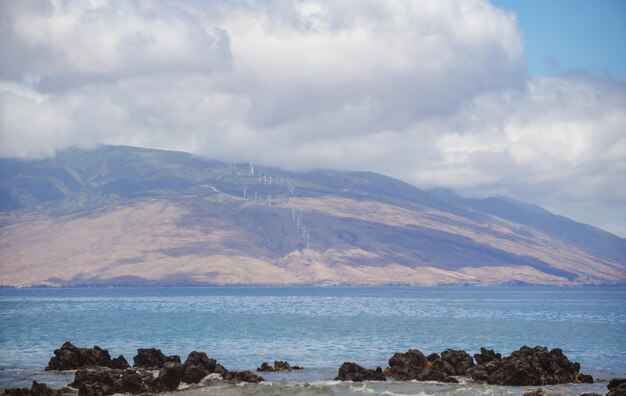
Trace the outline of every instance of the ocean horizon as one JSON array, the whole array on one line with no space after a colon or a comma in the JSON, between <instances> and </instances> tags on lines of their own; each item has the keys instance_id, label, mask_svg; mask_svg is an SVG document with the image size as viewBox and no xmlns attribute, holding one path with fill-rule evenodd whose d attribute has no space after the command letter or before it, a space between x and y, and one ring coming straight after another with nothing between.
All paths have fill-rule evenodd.
<instances>
[{"instance_id":1,"label":"ocean horizon","mask_svg":"<svg viewBox=\"0 0 626 396\"><path fill-rule=\"evenodd\" d=\"M108 350L112 356L124 355L130 363L138 348L157 347L167 355L177 354L184 360L190 351L203 351L230 370L254 370L264 361L285 360L306 369L287 373L259 373L267 379L267 383L186 391L206 394L245 393L280 394L356 394L385 392L411 394L520 394L534 387L496 387L465 382L459 385L424 383L377 383L355 384L332 381L343 361L351 361L368 368L385 367L392 354L414 348L428 354L456 348L474 355L482 346L506 355L524 345L563 349L570 360L579 362L583 373L593 375L599 383L593 384L560 385L554 388L563 393L577 395L586 391L605 392L607 379L626 376L626 287L604 287L502 286L480 287L450 286L438 287L386 286L204 286L187 287L0 288L0 387L28 386L34 377L60 387L70 381L72 375L43 372L54 350L67 341L82 347L97 345Z\"/></svg>"}]
</instances>

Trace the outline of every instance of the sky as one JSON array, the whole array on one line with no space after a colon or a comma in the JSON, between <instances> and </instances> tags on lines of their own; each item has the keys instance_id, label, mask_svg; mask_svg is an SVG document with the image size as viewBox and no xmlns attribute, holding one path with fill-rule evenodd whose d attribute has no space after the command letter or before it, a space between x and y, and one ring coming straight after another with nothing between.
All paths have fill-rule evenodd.
<instances>
[{"instance_id":1,"label":"sky","mask_svg":"<svg viewBox=\"0 0 626 396\"><path fill-rule=\"evenodd\" d=\"M321 0L107 1L26 0L0 2L0 157L41 158L71 146L90 148L100 144L119 144L185 151L212 158L269 165L297 171L319 168L374 171L396 177L423 189L448 188L465 197L503 195L542 206L555 212L626 237L626 2L619 0L484 1L480 0L405 1L393 0Z\"/></svg>"}]
</instances>

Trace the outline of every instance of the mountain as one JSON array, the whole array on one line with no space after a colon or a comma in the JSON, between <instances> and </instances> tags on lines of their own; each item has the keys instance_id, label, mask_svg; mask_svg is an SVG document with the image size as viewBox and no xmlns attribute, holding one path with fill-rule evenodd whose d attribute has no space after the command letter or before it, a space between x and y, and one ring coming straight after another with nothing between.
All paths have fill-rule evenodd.
<instances>
[{"instance_id":1,"label":"mountain","mask_svg":"<svg viewBox=\"0 0 626 396\"><path fill-rule=\"evenodd\" d=\"M68 149L51 158L39 160L0 159L0 284L10 286L261 284L413 284L424 285L461 284L474 285L509 283L564 285L597 284L620 284L626 282L626 240L606 232L553 214L541 208L505 198L467 200L442 191L426 192L393 178L369 172L345 172L326 170L296 173L273 168L209 160L186 153L118 146L104 146L91 150Z\"/></svg>"}]
</instances>

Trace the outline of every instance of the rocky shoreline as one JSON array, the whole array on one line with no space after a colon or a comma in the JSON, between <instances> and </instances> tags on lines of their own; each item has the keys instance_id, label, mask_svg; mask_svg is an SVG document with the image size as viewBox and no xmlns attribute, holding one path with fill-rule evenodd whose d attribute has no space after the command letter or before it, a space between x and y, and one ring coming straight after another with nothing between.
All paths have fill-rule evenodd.
<instances>
[{"instance_id":1,"label":"rocky shoreline","mask_svg":"<svg viewBox=\"0 0 626 396\"><path fill-rule=\"evenodd\" d=\"M19 396L59 396L76 393L80 396L104 396L121 393L130 394L155 394L180 390L191 384L202 386L229 383L260 383L265 379L251 371L230 371L203 352L192 351L183 363L178 355L167 356L157 348L138 349L132 367L123 355L112 358L106 349L95 346L91 348L81 348L67 342L53 354L45 371L60 371L75 370L74 380L65 388L53 389L44 384L34 381L31 388L13 388L4 390L4 395ZM509 386L537 386L582 383L593 383L593 377L580 372L580 365L576 362L571 362L559 348L533 347L524 346L505 357L492 350L481 348L479 353L472 356L465 351L448 349L439 354L434 353L427 356L417 349L411 349L403 353L395 353L388 361L389 367L369 369L352 362L343 362L334 380L359 382L364 381L433 381L457 384L462 377L478 383ZM257 372L269 372L299 370L304 368L278 360L272 366L264 361ZM608 396L626 395L626 379L613 379L607 384ZM552 393L538 389L526 394L530 396L548 396ZM600 396L596 393L585 393L584 396Z\"/></svg>"}]
</instances>

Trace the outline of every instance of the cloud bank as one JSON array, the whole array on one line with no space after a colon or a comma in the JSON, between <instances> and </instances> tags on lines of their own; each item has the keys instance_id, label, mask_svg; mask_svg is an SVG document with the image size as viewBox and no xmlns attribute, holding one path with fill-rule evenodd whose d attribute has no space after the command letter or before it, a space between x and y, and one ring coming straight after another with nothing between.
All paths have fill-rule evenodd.
<instances>
[{"instance_id":1,"label":"cloud bank","mask_svg":"<svg viewBox=\"0 0 626 396\"><path fill-rule=\"evenodd\" d=\"M626 79L599 77L581 72L552 77L528 76L522 35L512 14L479 0L420 2L360 0L332 1L157 1L114 2L84 1L0 2L0 154L5 157L43 157L69 146L89 147L98 144L125 144L187 151L214 158L248 161L299 170L322 167L352 170L373 170L403 179L422 188L445 187L470 196L501 194L543 205L552 210L626 236L626 104Z\"/></svg>"}]
</instances>

